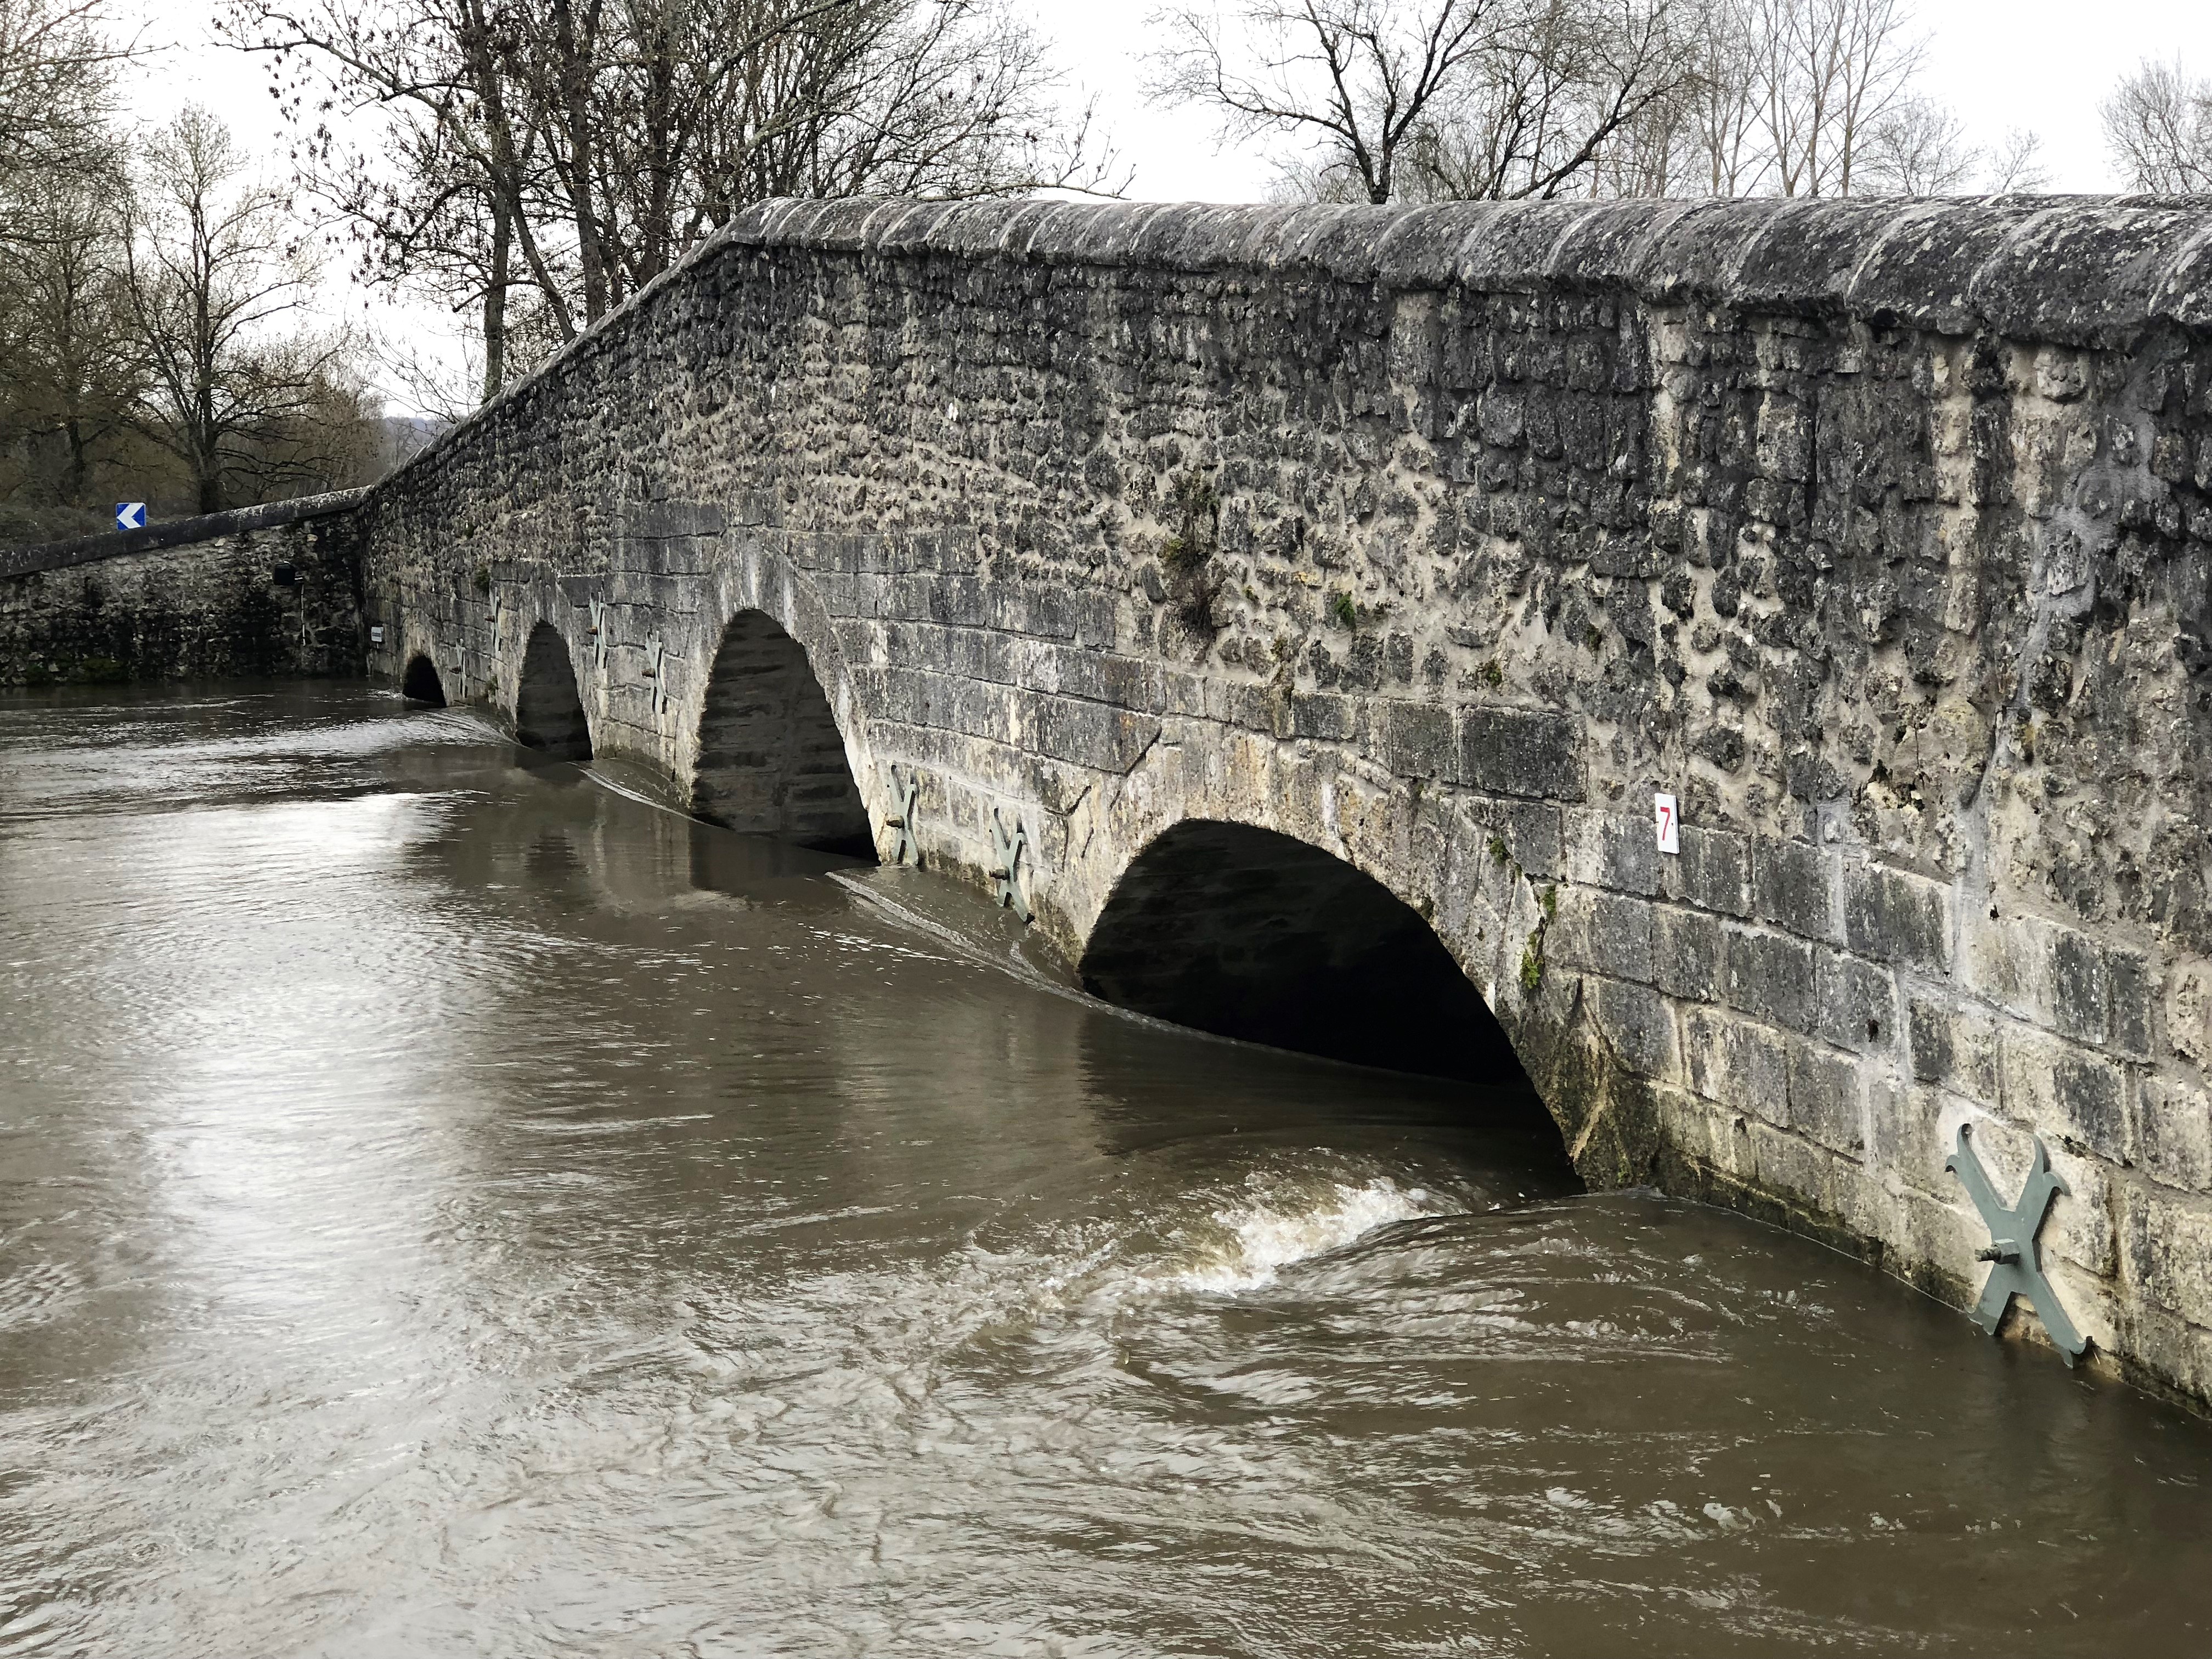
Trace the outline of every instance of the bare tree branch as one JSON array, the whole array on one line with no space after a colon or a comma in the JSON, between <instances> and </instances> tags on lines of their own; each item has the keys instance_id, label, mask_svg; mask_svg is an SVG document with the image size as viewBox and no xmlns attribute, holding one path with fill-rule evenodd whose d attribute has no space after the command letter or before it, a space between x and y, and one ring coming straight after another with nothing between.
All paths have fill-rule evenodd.
<instances>
[{"instance_id":1,"label":"bare tree branch","mask_svg":"<svg viewBox=\"0 0 2212 1659\"><path fill-rule=\"evenodd\" d=\"M1929 197L1955 193L1967 185L1981 167L1983 155L1966 142L1961 125L1948 111L1923 99L1905 99L1895 105L1868 133L1858 160L1854 188L1859 194Z\"/></svg>"},{"instance_id":2,"label":"bare tree branch","mask_svg":"<svg viewBox=\"0 0 2212 1659\"><path fill-rule=\"evenodd\" d=\"M2171 63L2146 59L2133 74L2124 77L2100 108L2109 152L2135 190L2175 194L2212 194L2212 82L2190 77L2179 58Z\"/></svg>"},{"instance_id":3,"label":"bare tree branch","mask_svg":"<svg viewBox=\"0 0 2212 1659\"><path fill-rule=\"evenodd\" d=\"M956 197L1111 187L1086 118L1063 118L1040 43L1003 0L228 0L231 38L270 58L274 87L300 135L298 161L310 187L353 232L365 275L479 308L487 395L538 351L570 337L675 263L686 249L747 204L769 195L836 195L872 191ZM336 106L371 122L374 143L343 145L323 117Z\"/></svg>"}]
</instances>

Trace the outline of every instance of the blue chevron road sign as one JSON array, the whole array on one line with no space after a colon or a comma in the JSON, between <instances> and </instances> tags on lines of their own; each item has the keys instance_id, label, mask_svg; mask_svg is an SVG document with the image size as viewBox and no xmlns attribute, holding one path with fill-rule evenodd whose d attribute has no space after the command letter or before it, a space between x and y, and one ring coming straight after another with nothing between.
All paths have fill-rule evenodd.
<instances>
[{"instance_id":1,"label":"blue chevron road sign","mask_svg":"<svg viewBox=\"0 0 2212 1659\"><path fill-rule=\"evenodd\" d=\"M116 525L118 531L130 531L144 528L147 521L147 504L143 502L120 502L116 507Z\"/></svg>"}]
</instances>

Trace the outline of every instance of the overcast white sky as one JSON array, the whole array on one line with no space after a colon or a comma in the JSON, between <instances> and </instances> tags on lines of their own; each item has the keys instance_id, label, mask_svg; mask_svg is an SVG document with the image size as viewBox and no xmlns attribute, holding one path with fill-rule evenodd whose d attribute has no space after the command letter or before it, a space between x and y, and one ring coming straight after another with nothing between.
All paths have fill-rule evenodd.
<instances>
[{"instance_id":1,"label":"overcast white sky","mask_svg":"<svg viewBox=\"0 0 2212 1659\"><path fill-rule=\"evenodd\" d=\"M2077 0L1922 0L1919 20L1929 46L1919 89L1956 111L1973 143L1994 146L2012 129L2033 130L2043 138L2042 160L2055 190L2094 191L2116 186L2098 131L2097 105L2120 76L2146 57L2179 57L2199 73L2212 73L2212 0L2125 0L2102 6ZM1143 57L1152 40L1145 22L1158 0L1026 0L1041 26L1054 40L1073 82L1097 97L1100 121L1133 174L1129 194L1141 199L1254 200L1264 196L1273 174L1262 154L1217 149L1212 125L1198 111L1153 108L1142 98ZM211 0L118 0L124 15L142 18L149 53L134 74L131 100L141 116L158 121L185 101L204 101L224 114L244 142L281 166L285 140L264 89L262 65L213 42Z\"/></svg>"}]
</instances>

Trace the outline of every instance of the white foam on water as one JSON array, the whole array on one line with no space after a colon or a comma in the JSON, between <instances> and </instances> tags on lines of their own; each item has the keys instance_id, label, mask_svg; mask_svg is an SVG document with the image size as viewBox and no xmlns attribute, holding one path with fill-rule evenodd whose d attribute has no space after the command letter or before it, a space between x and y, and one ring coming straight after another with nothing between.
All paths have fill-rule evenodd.
<instances>
[{"instance_id":1,"label":"white foam on water","mask_svg":"<svg viewBox=\"0 0 2212 1659\"><path fill-rule=\"evenodd\" d=\"M1204 1186L1152 1211L1051 1229L1045 1237L1008 1240L994 1249L973 1240L927 1283L890 1295L872 1285L861 1299L921 1315L940 1348L988 1328L1025 1323L1060 1340L1086 1328L1095 1334L1146 1305L1195 1295L1232 1295L1263 1289L1297 1265L1338 1252L1395 1222L1468 1213L1465 1198L1397 1175L1278 1165L1236 1182Z\"/></svg>"},{"instance_id":2,"label":"white foam on water","mask_svg":"<svg viewBox=\"0 0 2212 1659\"><path fill-rule=\"evenodd\" d=\"M1217 1209L1213 1218L1226 1236L1209 1242L1198 1260L1180 1272L1153 1281L1158 1285L1218 1293L1232 1293L1267 1286L1288 1267L1342 1249L1378 1228L1395 1222L1453 1212L1457 1208L1421 1186L1402 1186L1387 1176L1357 1184L1333 1181L1305 1204L1261 1201Z\"/></svg>"}]
</instances>

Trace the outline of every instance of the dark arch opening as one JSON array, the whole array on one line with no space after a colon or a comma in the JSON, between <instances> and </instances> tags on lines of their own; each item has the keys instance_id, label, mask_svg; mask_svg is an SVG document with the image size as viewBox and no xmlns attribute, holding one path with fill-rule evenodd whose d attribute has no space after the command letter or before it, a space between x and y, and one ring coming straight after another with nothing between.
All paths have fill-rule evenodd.
<instances>
[{"instance_id":1,"label":"dark arch opening","mask_svg":"<svg viewBox=\"0 0 2212 1659\"><path fill-rule=\"evenodd\" d=\"M407 699L440 708L447 707L447 700L439 674L428 656L416 653L407 664L402 681L403 694Z\"/></svg>"},{"instance_id":2,"label":"dark arch opening","mask_svg":"<svg viewBox=\"0 0 2212 1659\"><path fill-rule=\"evenodd\" d=\"M1125 872L1101 915L1079 968L1085 987L1107 1001L1201 1030L1355 1063L1526 1091L1533 1105L1535 1093L1495 1016L1426 921L1386 888L1340 859L1289 836L1237 824L1195 819L1174 826L1146 847Z\"/></svg>"},{"instance_id":3,"label":"dark arch opening","mask_svg":"<svg viewBox=\"0 0 2212 1659\"><path fill-rule=\"evenodd\" d=\"M592 754L586 718L567 643L550 623L539 622L529 635L516 702L515 733L518 741L556 760L588 761Z\"/></svg>"},{"instance_id":4,"label":"dark arch opening","mask_svg":"<svg viewBox=\"0 0 2212 1659\"><path fill-rule=\"evenodd\" d=\"M726 629L712 666L702 714L692 793L693 811L708 821L742 831L770 835L823 850L872 857L872 830L830 703L799 644L764 612L745 610L732 618Z\"/></svg>"}]
</instances>

